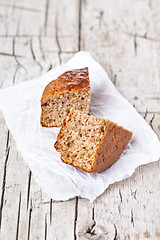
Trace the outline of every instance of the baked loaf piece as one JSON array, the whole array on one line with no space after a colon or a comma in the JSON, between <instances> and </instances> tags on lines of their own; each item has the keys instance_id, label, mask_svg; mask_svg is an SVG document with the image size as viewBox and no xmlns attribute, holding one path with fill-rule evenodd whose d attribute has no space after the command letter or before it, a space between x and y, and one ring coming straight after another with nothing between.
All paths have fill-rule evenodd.
<instances>
[{"instance_id":1,"label":"baked loaf piece","mask_svg":"<svg viewBox=\"0 0 160 240\"><path fill-rule=\"evenodd\" d=\"M88 68L87 67L82 69L77 69L70 71L68 71L59 76L56 80L51 81L45 88L42 96L41 103L42 112L41 115L41 125L45 127L59 127L61 126L66 115L66 113L69 108L73 108L79 110L84 113L89 114L90 98L90 88Z\"/></svg>"},{"instance_id":2,"label":"baked loaf piece","mask_svg":"<svg viewBox=\"0 0 160 240\"><path fill-rule=\"evenodd\" d=\"M84 114L76 110L69 109L66 116L64 120L56 141L55 146L56 150L61 153L61 159L64 163L72 165L83 170L87 172L92 172L97 173L103 171L109 167L120 157L131 138L132 132L129 131L108 120L105 120L101 118L98 118Z\"/></svg>"}]
</instances>

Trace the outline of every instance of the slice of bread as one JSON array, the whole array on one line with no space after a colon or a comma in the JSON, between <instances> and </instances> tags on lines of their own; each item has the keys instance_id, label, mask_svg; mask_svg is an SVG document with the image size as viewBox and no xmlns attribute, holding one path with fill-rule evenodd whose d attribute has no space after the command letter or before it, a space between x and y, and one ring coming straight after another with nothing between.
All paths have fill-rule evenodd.
<instances>
[{"instance_id":1,"label":"slice of bread","mask_svg":"<svg viewBox=\"0 0 160 240\"><path fill-rule=\"evenodd\" d=\"M59 127L61 126L66 115L66 113L69 108L73 108L79 110L84 113L89 114L90 98L90 86L88 69L87 67L82 69L77 69L70 71L68 71L59 76L56 80L51 81L45 88L42 96L41 103L42 112L41 115L41 125L44 127Z\"/></svg>"},{"instance_id":2,"label":"slice of bread","mask_svg":"<svg viewBox=\"0 0 160 240\"><path fill-rule=\"evenodd\" d=\"M66 116L64 120L56 141L55 146L56 150L61 153L61 159L64 163L72 165L83 170L87 172L93 172L97 173L103 171L109 167L120 157L132 136L132 132L129 131L108 120L105 120L101 118L98 118L84 114L77 110L69 109Z\"/></svg>"}]
</instances>

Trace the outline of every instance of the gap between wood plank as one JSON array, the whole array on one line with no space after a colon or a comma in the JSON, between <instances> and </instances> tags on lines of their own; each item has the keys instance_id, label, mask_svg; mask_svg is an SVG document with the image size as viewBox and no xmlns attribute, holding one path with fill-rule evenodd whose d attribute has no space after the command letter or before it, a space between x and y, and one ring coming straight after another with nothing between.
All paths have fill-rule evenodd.
<instances>
[{"instance_id":1,"label":"gap between wood plank","mask_svg":"<svg viewBox=\"0 0 160 240\"><path fill-rule=\"evenodd\" d=\"M29 173L28 184L27 197L27 211L28 209L29 202L30 190L31 180L31 176L32 174L30 170Z\"/></svg>"},{"instance_id":2,"label":"gap between wood plank","mask_svg":"<svg viewBox=\"0 0 160 240\"><path fill-rule=\"evenodd\" d=\"M115 229L115 235L113 240L117 240L117 228L115 224L113 224Z\"/></svg>"},{"instance_id":3,"label":"gap between wood plank","mask_svg":"<svg viewBox=\"0 0 160 240\"><path fill-rule=\"evenodd\" d=\"M6 182L6 178L7 164L9 156L10 148L8 148L8 149L5 161L4 168L3 182L2 187L1 203L0 208L0 230L1 228L2 214L4 202L5 187Z\"/></svg>"},{"instance_id":4,"label":"gap between wood plank","mask_svg":"<svg viewBox=\"0 0 160 240\"><path fill-rule=\"evenodd\" d=\"M21 202L21 193L20 191L19 200L18 211L17 224L16 236L16 240L18 240L19 228L20 216Z\"/></svg>"},{"instance_id":5,"label":"gap between wood plank","mask_svg":"<svg viewBox=\"0 0 160 240\"><path fill-rule=\"evenodd\" d=\"M76 229L77 225L78 211L78 197L76 197L75 202L75 213L74 226L74 240L77 240Z\"/></svg>"},{"instance_id":6,"label":"gap between wood plank","mask_svg":"<svg viewBox=\"0 0 160 240\"><path fill-rule=\"evenodd\" d=\"M61 51L62 53L60 44L59 40L58 31L58 20L57 13L55 19L55 23L56 37L55 35L57 46L58 46L58 50L59 64L61 65L62 60L61 59Z\"/></svg>"},{"instance_id":7,"label":"gap between wood plank","mask_svg":"<svg viewBox=\"0 0 160 240\"><path fill-rule=\"evenodd\" d=\"M44 27L45 31L45 35L47 35L47 30L48 18L48 14L49 4L49 0L46 0L45 13Z\"/></svg>"},{"instance_id":8,"label":"gap between wood plank","mask_svg":"<svg viewBox=\"0 0 160 240\"><path fill-rule=\"evenodd\" d=\"M52 221L52 198L50 201L50 225Z\"/></svg>"},{"instance_id":9,"label":"gap between wood plank","mask_svg":"<svg viewBox=\"0 0 160 240\"><path fill-rule=\"evenodd\" d=\"M1 199L0 210L0 229L1 231L2 216L3 207L4 203L4 197L5 191L6 179L7 165L9 157L10 150L9 143L9 137L10 133L8 129L7 137L6 148L6 156L4 164L4 171L3 176L2 191Z\"/></svg>"},{"instance_id":10,"label":"gap between wood plank","mask_svg":"<svg viewBox=\"0 0 160 240\"><path fill-rule=\"evenodd\" d=\"M81 49L81 19L82 15L81 17L82 11L82 2L83 1L79 0L79 22L78 26L79 24L79 29L78 42L78 51L82 50Z\"/></svg>"},{"instance_id":11,"label":"gap between wood plank","mask_svg":"<svg viewBox=\"0 0 160 240\"><path fill-rule=\"evenodd\" d=\"M94 228L96 225L95 217L94 210L94 206L92 209L92 218L93 222L92 226L87 229L86 233L90 234L91 237L95 235L96 235L95 232Z\"/></svg>"},{"instance_id":12,"label":"gap between wood plank","mask_svg":"<svg viewBox=\"0 0 160 240\"><path fill-rule=\"evenodd\" d=\"M47 240L47 216L45 214L45 238L43 239Z\"/></svg>"},{"instance_id":13,"label":"gap between wood plank","mask_svg":"<svg viewBox=\"0 0 160 240\"><path fill-rule=\"evenodd\" d=\"M31 199L29 213L28 226L28 231L27 240L31 239L30 238L30 230L31 222L32 208L32 201Z\"/></svg>"}]
</instances>

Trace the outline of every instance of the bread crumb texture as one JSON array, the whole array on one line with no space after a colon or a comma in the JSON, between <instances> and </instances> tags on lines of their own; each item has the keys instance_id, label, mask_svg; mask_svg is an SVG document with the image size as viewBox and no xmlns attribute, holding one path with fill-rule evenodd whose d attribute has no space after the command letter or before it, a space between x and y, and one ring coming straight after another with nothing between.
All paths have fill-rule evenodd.
<instances>
[{"instance_id":1,"label":"bread crumb texture","mask_svg":"<svg viewBox=\"0 0 160 240\"><path fill-rule=\"evenodd\" d=\"M49 83L44 90L41 101L41 106L42 110L41 117L41 125L45 127L59 127L61 126L66 115L66 113L69 108L73 108L87 114L89 113L90 99L90 88L88 68L87 67L82 69L77 69L70 71L65 72L56 79Z\"/></svg>"},{"instance_id":2,"label":"bread crumb texture","mask_svg":"<svg viewBox=\"0 0 160 240\"><path fill-rule=\"evenodd\" d=\"M130 139L132 135L132 133L125 129L110 121L85 114L77 110L69 109L65 118L62 126L57 138L55 145L56 150L61 153L61 159L64 163L72 165L83 170L87 172L101 172L109 167L117 160L124 150Z\"/></svg>"}]
</instances>

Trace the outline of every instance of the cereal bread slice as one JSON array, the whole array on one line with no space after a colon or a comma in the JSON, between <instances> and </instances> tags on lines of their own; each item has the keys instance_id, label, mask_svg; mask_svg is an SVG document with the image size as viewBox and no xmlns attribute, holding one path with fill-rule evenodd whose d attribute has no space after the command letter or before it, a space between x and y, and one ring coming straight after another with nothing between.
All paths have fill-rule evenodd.
<instances>
[{"instance_id":1,"label":"cereal bread slice","mask_svg":"<svg viewBox=\"0 0 160 240\"><path fill-rule=\"evenodd\" d=\"M90 98L90 86L88 69L87 67L82 69L76 69L66 72L61 75L55 80L51 81L45 88L42 96L41 103L42 112L41 115L41 125L44 127L59 127L61 126L66 115L66 113L69 108L73 108L79 110L84 113L89 114Z\"/></svg>"},{"instance_id":2,"label":"cereal bread slice","mask_svg":"<svg viewBox=\"0 0 160 240\"><path fill-rule=\"evenodd\" d=\"M72 165L83 170L87 172L92 172L97 173L103 171L109 167L120 157L131 138L132 132L127 130L113 122L101 118L97 118L91 115L84 114L77 110L69 109L66 116L64 120L56 141L55 146L56 150L61 153L61 159L64 163Z\"/></svg>"}]
</instances>

